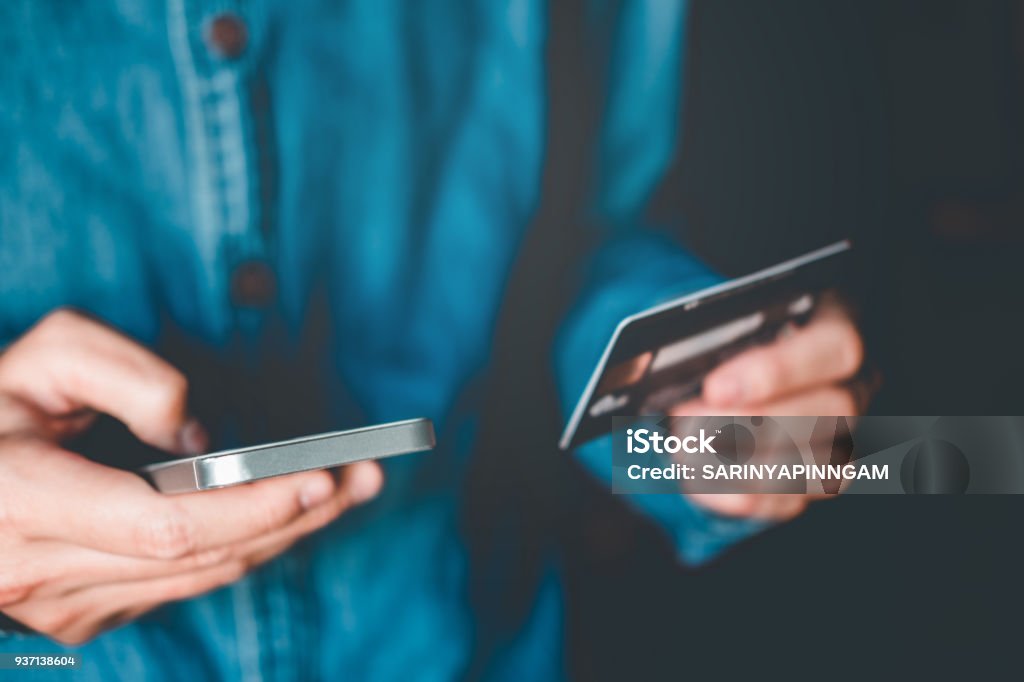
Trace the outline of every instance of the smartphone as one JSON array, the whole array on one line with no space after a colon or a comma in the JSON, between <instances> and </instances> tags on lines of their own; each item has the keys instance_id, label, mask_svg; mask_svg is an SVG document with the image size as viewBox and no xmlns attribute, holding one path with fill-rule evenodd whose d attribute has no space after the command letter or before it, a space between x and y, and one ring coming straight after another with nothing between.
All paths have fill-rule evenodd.
<instances>
[{"instance_id":1,"label":"smartphone","mask_svg":"<svg viewBox=\"0 0 1024 682\"><path fill-rule=\"evenodd\" d=\"M304 471L335 467L359 461L384 458L429 450L435 447L435 434L430 419L418 418L350 430L325 433L277 442L155 463L138 470L156 489L164 493L184 493L236 485L266 478Z\"/></svg>"},{"instance_id":2,"label":"smartphone","mask_svg":"<svg viewBox=\"0 0 1024 682\"><path fill-rule=\"evenodd\" d=\"M852 244L844 240L751 274L670 301L626 317L619 324L608 343L562 434L559 445L564 451L612 431L612 417L664 416L672 406L701 395L704 377L718 365L751 346L772 341L787 324L801 325L811 316L822 292L839 284Z\"/></svg>"}]
</instances>

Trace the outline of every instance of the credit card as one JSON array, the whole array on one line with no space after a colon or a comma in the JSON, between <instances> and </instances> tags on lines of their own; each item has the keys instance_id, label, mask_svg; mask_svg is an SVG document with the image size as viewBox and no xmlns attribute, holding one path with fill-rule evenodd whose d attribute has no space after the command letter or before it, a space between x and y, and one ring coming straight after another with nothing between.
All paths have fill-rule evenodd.
<instances>
[{"instance_id":1,"label":"credit card","mask_svg":"<svg viewBox=\"0 0 1024 682\"><path fill-rule=\"evenodd\" d=\"M672 406L699 396L705 376L718 365L753 345L771 342L787 324L803 324L811 316L823 292L839 283L841 270L852 246L844 240L767 268L658 305L629 316L619 323L575 408L559 442L560 449L568 450L612 431L612 417L664 416Z\"/></svg>"}]
</instances>

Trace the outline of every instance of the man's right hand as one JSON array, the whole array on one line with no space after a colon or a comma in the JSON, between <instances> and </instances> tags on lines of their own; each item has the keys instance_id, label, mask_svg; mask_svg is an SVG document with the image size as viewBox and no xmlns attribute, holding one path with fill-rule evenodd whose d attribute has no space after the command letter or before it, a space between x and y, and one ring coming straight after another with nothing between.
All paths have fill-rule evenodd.
<instances>
[{"instance_id":1,"label":"man's right hand","mask_svg":"<svg viewBox=\"0 0 1024 682\"><path fill-rule=\"evenodd\" d=\"M383 481L378 465L366 461L346 467L338 477L327 471L305 472L231 488L174 496L161 495L135 474L99 465L61 448L60 441L85 429L99 411L121 419L142 441L183 455L206 448L203 429L187 415L187 381L177 370L133 341L77 313L61 310L49 315L0 355L0 612L45 635L65 643L80 643L166 602L190 598L235 581L249 569L285 551L298 539L330 522L348 508L376 496Z\"/></svg>"}]
</instances>

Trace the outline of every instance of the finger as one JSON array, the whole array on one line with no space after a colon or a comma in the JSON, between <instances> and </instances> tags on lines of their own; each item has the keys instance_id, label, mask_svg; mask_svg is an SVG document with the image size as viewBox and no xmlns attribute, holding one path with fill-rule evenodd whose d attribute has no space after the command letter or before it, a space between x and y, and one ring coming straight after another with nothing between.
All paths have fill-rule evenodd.
<instances>
[{"instance_id":1,"label":"finger","mask_svg":"<svg viewBox=\"0 0 1024 682\"><path fill-rule=\"evenodd\" d=\"M87 408L110 414L123 422L141 439L157 447L176 452L190 451L203 444L204 435L196 422L189 420L187 413L187 380L178 370L142 346L110 328L74 312L62 310L48 316L6 351L0 359L0 388L31 402L52 415L61 415Z\"/></svg>"},{"instance_id":2,"label":"finger","mask_svg":"<svg viewBox=\"0 0 1024 682\"><path fill-rule=\"evenodd\" d=\"M0 557L0 609L27 601L51 599L98 585L145 580L185 573L214 566L232 559L231 546L220 547L169 560L126 557L59 541L31 541L19 548L16 558L9 552Z\"/></svg>"},{"instance_id":3,"label":"finger","mask_svg":"<svg viewBox=\"0 0 1024 682\"><path fill-rule=\"evenodd\" d=\"M346 466L339 472L340 480L337 490L327 502L308 511L280 530L230 548L232 556L245 556L251 564L260 564L283 552L301 538L323 528L347 510L366 502L378 494L383 484L383 476L380 466L374 462L360 462Z\"/></svg>"},{"instance_id":4,"label":"finger","mask_svg":"<svg viewBox=\"0 0 1024 682\"><path fill-rule=\"evenodd\" d=\"M2 459L4 480L18 482L0 501L0 510L7 522L30 538L62 540L122 555L167 559L253 538L282 528L305 511L328 501L336 489L334 477L327 471L305 472L222 489L175 496L159 494L137 475L96 464L49 444L34 442L26 444L8 444Z\"/></svg>"},{"instance_id":5,"label":"finger","mask_svg":"<svg viewBox=\"0 0 1024 682\"><path fill-rule=\"evenodd\" d=\"M726 493L722 494L708 493L690 493L686 496L695 505L718 514L729 517L769 521L782 521L792 519L804 511L811 501L818 499L821 495L802 494Z\"/></svg>"},{"instance_id":6,"label":"finger","mask_svg":"<svg viewBox=\"0 0 1024 682\"><path fill-rule=\"evenodd\" d=\"M0 393L0 435L17 434L33 435L45 439L57 441L63 440L83 431L95 420L96 413L90 410L82 410L58 416L49 415L34 405L13 395Z\"/></svg>"},{"instance_id":7,"label":"finger","mask_svg":"<svg viewBox=\"0 0 1024 682\"><path fill-rule=\"evenodd\" d=\"M24 433L35 434L46 437L46 418L44 413L30 404L14 396L7 394L0 394L0 434Z\"/></svg>"},{"instance_id":8,"label":"finger","mask_svg":"<svg viewBox=\"0 0 1024 682\"><path fill-rule=\"evenodd\" d=\"M383 482L381 468L374 462L361 462L345 466L339 474L340 479L336 492L324 503L310 509L282 528L250 540L227 547L229 559L243 559L250 567L259 565L281 554L302 538L326 526L350 508L366 502L378 494Z\"/></svg>"},{"instance_id":9,"label":"finger","mask_svg":"<svg viewBox=\"0 0 1024 682\"><path fill-rule=\"evenodd\" d=\"M829 386L811 390L766 403L744 405L725 408L697 399L678 404L668 412L672 416L846 416L850 417L858 415L859 409L855 396L851 391L839 386Z\"/></svg>"},{"instance_id":10,"label":"finger","mask_svg":"<svg viewBox=\"0 0 1024 682\"><path fill-rule=\"evenodd\" d=\"M803 389L844 380L856 373L863 360L863 345L855 326L837 303L822 307L808 325L767 345L751 349L729 360L711 372L704 381L703 398L707 403L721 407L763 403Z\"/></svg>"},{"instance_id":11,"label":"finger","mask_svg":"<svg viewBox=\"0 0 1024 682\"><path fill-rule=\"evenodd\" d=\"M90 639L103 630L118 624L128 614L136 616L164 603L195 597L234 582L244 576L248 568L243 561L233 561L188 573L132 583L99 586L78 592L70 596L47 600L27 602L5 609L5 613L24 625L66 644L80 644Z\"/></svg>"},{"instance_id":12,"label":"finger","mask_svg":"<svg viewBox=\"0 0 1024 682\"><path fill-rule=\"evenodd\" d=\"M219 526L204 533L203 548L267 538L274 539L276 533L299 535L319 528L335 518L345 509L369 500L380 491L382 476L379 465L374 462L361 462L349 466L339 482L330 471L315 471L293 474L226 489L202 492L178 497L187 498L188 514L196 519L216 518L225 520L225 525L239 525L237 530Z\"/></svg>"}]
</instances>

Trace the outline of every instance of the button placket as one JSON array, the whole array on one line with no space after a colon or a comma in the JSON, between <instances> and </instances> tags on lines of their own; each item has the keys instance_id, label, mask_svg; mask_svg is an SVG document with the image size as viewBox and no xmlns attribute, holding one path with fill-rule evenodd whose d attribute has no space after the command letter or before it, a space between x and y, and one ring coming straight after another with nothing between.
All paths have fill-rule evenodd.
<instances>
[{"instance_id":1,"label":"button placket","mask_svg":"<svg viewBox=\"0 0 1024 682\"><path fill-rule=\"evenodd\" d=\"M204 305L225 333L234 316L232 310L240 306L251 309L268 306L276 297L276 279L269 265L263 211L261 165L251 87L258 78L252 72L256 59L258 35L258 10L239 2L195 3L185 0L179 3L172 2L171 14L178 13L178 31L172 30L172 47L183 83L187 119L192 197L196 207L195 228L209 294Z\"/></svg>"}]
</instances>

